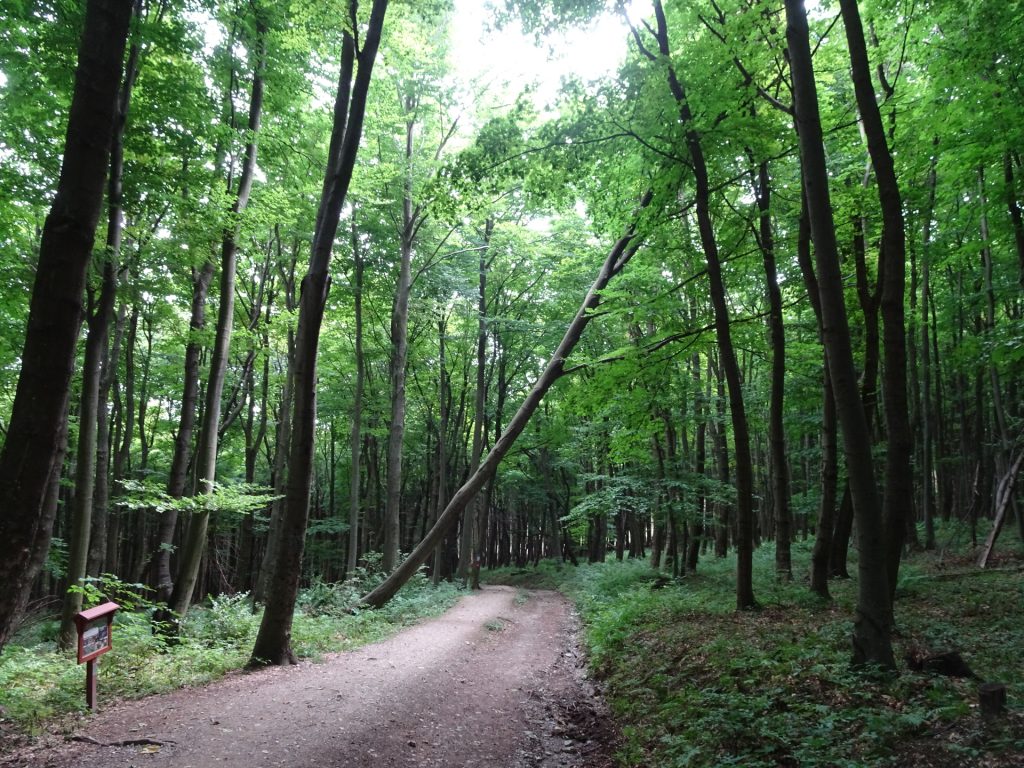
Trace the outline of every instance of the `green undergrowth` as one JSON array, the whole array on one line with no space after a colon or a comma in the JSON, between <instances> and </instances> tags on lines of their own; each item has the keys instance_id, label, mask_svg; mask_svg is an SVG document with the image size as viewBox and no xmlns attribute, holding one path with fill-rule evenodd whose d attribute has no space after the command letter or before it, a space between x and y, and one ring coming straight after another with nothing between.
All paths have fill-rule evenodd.
<instances>
[{"instance_id":1,"label":"green undergrowth","mask_svg":"<svg viewBox=\"0 0 1024 768\"><path fill-rule=\"evenodd\" d=\"M761 609L744 612L735 611L735 558L702 560L697 574L666 583L644 562L605 563L558 570L549 565L547 578L561 577L561 589L574 599L582 618L593 672L601 681L623 738L618 758L621 766L671 768L687 766L952 766L1024 764L1024 673L1018 659L1024 644L1024 575L1013 557L993 571L978 571L967 557L937 559L933 553L912 556L902 567L898 591L895 648L902 670L895 676L850 667L855 580L832 581L833 603L825 603L807 590L810 542L794 545L794 582L781 584L774 580L774 548L762 547L755 555L755 590ZM902 662L906 654L958 650L978 677L1008 685L1009 715L997 724L984 724L977 711L977 680L910 672Z\"/></svg>"},{"instance_id":2,"label":"green undergrowth","mask_svg":"<svg viewBox=\"0 0 1024 768\"><path fill-rule=\"evenodd\" d=\"M560 589L573 567L554 560L540 560L536 566L530 565L522 567L509 567L486 570L481 570L480 577L481 582L487 584L498 584L519 587L523 589L540 589L553 590Z\"/></svg>"},{"instance_id":3,"label":"green undergrowth","mask_svg":"<svg viewBox=\"0 0 1024 768\"><path fill-rule=\"evenodd\" d=\"M182 625L179 641L170 645L154 633L146 611L118 613L113 632L114 649L100 658L99 696L101 701L138 697L180 688L205 684L247 664L261 619L261 612L254 613L248 594L215 598L191 610ZM349 613L349 607L374 578L340 584L315 583L301 593L293 627L292 646L297 656L315 659L325 653L350 649L385 638L418 619L442 613L456 601L460 593L453 585L446 583L434 588L421 574L404 587L389 604L380 610ZM73 653L60 653L55 646L56 623L48 620L36 624L6 647L0 657L0 744L11 735L40 732L54 718L84 710L84 665L77 664Z\"/></svg>"}]
</instances>

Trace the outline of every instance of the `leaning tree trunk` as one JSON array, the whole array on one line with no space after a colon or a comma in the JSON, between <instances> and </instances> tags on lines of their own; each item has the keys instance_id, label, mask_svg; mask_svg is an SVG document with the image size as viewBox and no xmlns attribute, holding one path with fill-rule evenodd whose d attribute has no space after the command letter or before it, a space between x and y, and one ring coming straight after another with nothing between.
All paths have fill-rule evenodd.
<instances>
[{"instance_id":1,"label":"leaning tree trunk","mask_svg":"<svg viewBox=\"0 0 1024 768\"><path fill-rule=\"evenodd\" d=\"M266 606L250 663L256 665L293 663L295 659L290 643L293 612L298 590L308 513L313 464L316 409L316 362L319 334L328 294L330 257L339 219L351 179L361 135L368 91L387 7L387 0L374 0L360 51L351 32L344 33L342 60L327 167L313 239L309 269L302 283L296 343L294 379L294 412L285 501L273 571L274 577L268 588ZM355 0L349 0L350 30L358 29Z\"/></svg>"},{"instance_id":2,"label":"leaning tree trunk","mask_svg":"<svg viewBox=\"0 0 1024 768\"><path fill-rule=\"evenodd\" d=\"M809 38L808 22L803 0L785 0L788 48L795 100L802 168L812 239L814 244L822 312L823 340L836 403L838 421L842 428L848 475L860 535L859 584L853 640L855 663L872 663L891 669L895 668L891 639L891 609L885 545L874 475L870 437L858 390L828 183L828 175Z\"/></svg>"},{"instance_id":3,"label":"leaning tree trunk","mask_svg":"<svg viewBox=\"0 0 1024 768\"><path fill-rule=\"evenodd\" d=\"M453 496L435 524L413 551L385 581L362 599L360 604L372 607L380 607L387 603L416 572L442 540L482 487L486 484L527 424L547 391L565 371L565 362L578 342L600 302L600 293L615 275L621 271L639 248L639 242L635 234L635 226L631 226L626 235L616 243L606 258L598 276L552 357L504 432L475 471ZM641 204L644 208L649 204L651 196L648 192Z\"/></svg>"},{"instance_id":4,"label":"leaning tree trunk","mask_svg":"<svg viewBox=\"0 0 1024 768\"><path fill-rule=\"evenodd\" d=\"M67 129L63 162L56 194L43 228L17 389L0 460L0 497L5 505L0 521L0 635L0 649L7 641L17 616L21 612L51 539L43 507L59 453L81 319L82 299L103 199L103 189L109 164L110 141L116 117L117 96L132 6L122 0L90 0L87 5Z\"/></svg>"}]
</instances>

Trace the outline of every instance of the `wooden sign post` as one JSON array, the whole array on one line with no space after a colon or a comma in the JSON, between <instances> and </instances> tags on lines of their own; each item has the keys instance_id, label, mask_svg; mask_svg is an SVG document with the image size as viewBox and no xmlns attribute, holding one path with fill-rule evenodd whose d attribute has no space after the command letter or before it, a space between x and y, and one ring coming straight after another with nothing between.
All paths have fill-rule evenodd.
<instances>
[{"instance_id":1,"label":"wooden sign post","mask_svg":"<svg viewBox=\"0 0 1024 768\"><path fill-rule=\"evenodd\" d=\"M77 663L86 663L86 701L90 710L96 711L97 665L98 657L112 649L112 625L114 614L121 607L113 602L108 602L78 613L74 618L78 634Z\"/></svg>"}]
</instances>

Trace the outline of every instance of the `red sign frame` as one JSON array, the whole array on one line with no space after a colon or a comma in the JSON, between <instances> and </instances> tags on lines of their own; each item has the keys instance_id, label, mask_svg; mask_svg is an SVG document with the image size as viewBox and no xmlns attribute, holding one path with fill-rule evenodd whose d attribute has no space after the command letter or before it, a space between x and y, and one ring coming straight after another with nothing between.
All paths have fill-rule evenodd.
<instances>
[{"instance_id":1,"label":"red sign frame","mask_svg":"<svg viewBox=\"0 0 1024 768\"><path fill-rule=\"evenodd\" d=\"M117 603L109 602L78 613L74 618L78 634L77 655L78 663L89 662L112 649L112 625L114 614L120 607Z\"/></svg>"}]
</instances>

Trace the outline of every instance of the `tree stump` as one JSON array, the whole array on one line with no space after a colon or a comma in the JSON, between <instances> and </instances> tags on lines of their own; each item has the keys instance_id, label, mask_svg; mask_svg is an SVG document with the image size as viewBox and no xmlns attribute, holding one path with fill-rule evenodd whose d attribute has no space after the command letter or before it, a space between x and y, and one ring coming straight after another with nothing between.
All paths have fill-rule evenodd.
<instances>
[{"instance_id":1,"label":"tree stump","mask_svg":"<svg viewBox=\"0 0 1024 768\"><path fill-rule=\"evenodd\" d=\"M1006 705L1006 685L998 683L984 683L979 686L979 701L981 713L984 719L990 720L999 718L1004 712Z\"/></svg>"}]
</instances>

